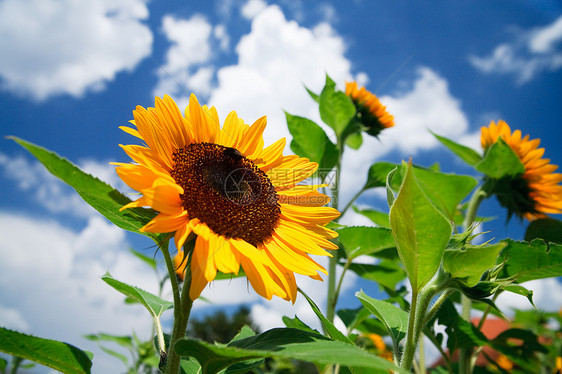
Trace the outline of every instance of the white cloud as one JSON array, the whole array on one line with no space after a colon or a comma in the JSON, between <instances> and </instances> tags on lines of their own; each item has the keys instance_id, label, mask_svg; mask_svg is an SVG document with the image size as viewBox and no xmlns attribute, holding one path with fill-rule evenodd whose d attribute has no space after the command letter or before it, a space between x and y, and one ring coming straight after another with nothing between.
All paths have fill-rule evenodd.
<instances>
[{"instance_id":1,"label":"white cloud","mask_svg":"<svg viewBox=\"0 0 562 374\"><path fill-rule=\"evenodd\" d=\"M484 73L493 74L513 74L516 78L517 84L523 84L529 82L538 74L545 71L555 71L562 68L562 51L560 48L560 42L562 39L562 16L561 16L551 24L546 26L524 31L520 34L516 40L503 43L494 48L493 52L488 57L481 57L473 55L469 56L470 63L478 70Z\"/></svg>"},{"instance_id":2,"label":"white cloud","mask_svg":"<svg viewBox=\"0 0 562 374\"><path fill-rule=\"evenodd\" d=\"M242 37L236 48L238 55L238 64L218 69L217 75L218 83L211 93L209 104L216 106L222 119L230 111L235 110L247 123L251 123L263 115L267 115L269 124L265 134L266 145L281 137L289 137L283 110L319 120L317 112L303 85L317 91L321 89L325 80L325 74L329 73L336 81L341 82L351 78L351 63L344 57L345 45L343 39L325 22L312 29L301 27L296 21L288 21L279 7L273 5L266 8L253 19L251 32Z\"/></svg>"},{"instance_id":3,"label":"white cloud","mask_svg":"<svg viewBox=\"0 0 562 374\"><path fill-rule=\"evenodd\" d=\"M0 4L0 53L3 57L0 72L3 89L38 100L44 100L53 95L67 94L79 97L90 91L100 90L121 71L132 71L140 61L150 54L153 36L149 28L142 23L148 16L148 10L144 0L108 0L88 2L78 2L70 0L3 0Z\"/></svg>"},{"instance_id":4,"label":"white cloud","mask_svg":"<svg viewBox=\"0 0 562 374\"><path fill-rule=\"evenodd\" d=\"M48 172L44 166L36 161L30 161L22 156L10 157L0 152L0 168L6 178L14 181L20 190L30 193L32 198L40 205L46 208L53 213L64 213L71 214L76 217L85 218L99 214L85 203L73 189ZM118 178L114 167L107 162L101 162L91 159L80 161L78 166L86 172L91 174L121 191L126 192L131 190Z\"/></svg>"},{"instance_id":5,"label":"white cloud","mask_svg":"<svg viewBox=\"0 0 562 374\"><path fill-rule=\"evenodd\" d=\"M267 7L267 3L265 1L261 0L249 0L245 3L241 9L241 13L243 17L250 20L254 18L260 13Z\"/></svg>"},{"instance_id":6,"label":"white cloud","mask_svg":"<svg viewBox=\"0 0 562 374\"><path fill-rule=\"evenodd\" d=\"M152 270L123 249L127 247L124 232L99 217L90 218L84 228L78 231L68 229L55 222L0 212L0 236L5 239L0 243L0 257L3 267L0 276L0 314L3 322L11 323L11 327L20 329L42 337L65 341L96 353L94 373L113 372L119 363L100 351L95 344L80 337L85 334L107 332L115 334L130 334L134 331L144 339L151 338L151 317L140 305L127 305L123 303L125 297L99 279L107 270L117 279L153 292L157 292L157 282Z\"/></svg>"},{"instance_id":7,"label":"white cloud","mask_svg":"<svg viewBox=\"0 0 562 374\"><path fill-rule=\"evenodd\" d=\"M188 20L178 19L173 16L168 15L163 18L163 31L167 38L172 44L166 55L166 64L159 68L157 72L159 79L158 86L153 90L156 96L167 94L183 97L188 97L188 90L195 90L204 95L208 94L211 88L211 80L214 70L205 64L212 58L211 39L213 28L202 15L194 15ZM219 37L225 44L225 33L220 27L215 30L214 35Z\"/></svg>"}]
</instances>

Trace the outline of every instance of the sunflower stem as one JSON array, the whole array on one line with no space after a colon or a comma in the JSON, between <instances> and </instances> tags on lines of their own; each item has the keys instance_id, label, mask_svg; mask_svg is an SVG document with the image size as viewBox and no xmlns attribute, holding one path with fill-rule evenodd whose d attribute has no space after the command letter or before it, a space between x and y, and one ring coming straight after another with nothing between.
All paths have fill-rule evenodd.
<instances>
[{"instance_id":1,"label":"sunflower stem","mask_svg":"<svg viewBox=\"0 0 562 374\"><path fill-rule=\"evenodd\" d=\"M181 295L177 301L174 296L174 321L165 371L166 374L175 374L179 373L180 363L181 357L174 351L174 346L177 341L185 336L186 330L193 302L189 297L189 293L191 285L191 268L190 264L191 260L191 254L195 244L195 240L192 240L184 244L184 248L187 258L187 263L185 269L185 280L181 291ZM171 278L175 278L175 271L172 264L172 269L173 273L169 274Z\"/></svg>"},{"instance_id":2,"label":"sunflower stem","mask_svg":"<svg viewBox=\"0 0 562 374\"><path fill-rule=\"evenodd\" d=\"M333 256L329 258L328 281L327 310L326 317L330 323L334 321L337 300L336 287L336 271L338 258L337 251ZM337 143L338 155L336 167L335 185L332 189L332 207L338 210L339 191L341 167L343 153L345 145L341 136L337 136Z\"/></svg>"},{"instance_id":3,"label":"sunflower stem","mask_svg":"<svg viewBox=\"0 0 562 374\"><path fill-rule=\"evenodd\" d=\"M473 193L469 201L465 218L463 222L463 230L466 232L473 224L476 218L478 209L483 200L489 196L486 190L486 184L485 184L478 187ZM472 370L471 366L473 350L469 348L464 348L460 350L459 361L459 374L469 374ZM471 324L471 317L472 303L471 299L461 293L462 318Z\"/></svg>"}]
</instances>

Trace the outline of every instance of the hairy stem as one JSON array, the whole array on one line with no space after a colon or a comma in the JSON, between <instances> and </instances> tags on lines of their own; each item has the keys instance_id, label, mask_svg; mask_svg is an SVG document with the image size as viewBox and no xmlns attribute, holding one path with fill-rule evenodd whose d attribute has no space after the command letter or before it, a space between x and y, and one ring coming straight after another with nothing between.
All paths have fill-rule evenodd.
<instances>
[{"instance_id":1,"label":"hairy stem","mask_svg":"<svg viewBox=\"0 0 562 374\"><path fill-rule=\"evenodd\" d=\"M185 273L185 278L180 297L177 303L174 296L174 322L167 359L165 374L175 374L179 373L180 363L181 357L177 355L174 349L174 345L177 341L185 336L186 330L193 302L190 298L189 294L191 283L191 268L190 264L191 260L191 254L195 244L195 239L185 244L184 248L188 257ZM169 275L171 278L175 278L175 271Z\"/></svg>"}]
</instances>

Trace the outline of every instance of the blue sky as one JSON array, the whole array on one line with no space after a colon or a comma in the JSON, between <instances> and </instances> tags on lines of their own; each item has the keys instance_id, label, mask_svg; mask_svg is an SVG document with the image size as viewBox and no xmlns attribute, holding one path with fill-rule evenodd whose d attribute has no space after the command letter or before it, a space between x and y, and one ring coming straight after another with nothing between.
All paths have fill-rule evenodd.
<instances>
[{"instance_id":1,"label":"blue sky","mask_svg":"<svg viewBox=\"0 0 562 374\"><path fill-rule=\"evenodd\" d=\"M367 138L361 151L346 151L340 195L345 202L364 181L368 167L377 160L398 162L411 156L417 164L429 165L438 160L446 172L471 173L460 161L437 144L427 129L477 148L480 127L500 118L534 138L539 138L553 164L562 164L561 130L562 108L562 5L555 1L441 1L425 2L356 0L344 2L239 0L188 2L130 0L79 2L68 0L0 0L0 134L18 136L57 152L115 186L124 190L109 162L128 160L118 145L135 141L117 128L128 122L136 105L153 106L155 95L170 94L183 109L190 91L196 94L201 102L216 106L222 119L233 109L249 124L267 114L266 144L289 135L282 110L319 121L317 108L304 89L321 90L326 72L342 87L346 80L357 80L378 95L396 119L396 126L384 132L379 140ZM30 156L8 139L0 139L0 176L3 193L0 197L0 296L0 324L49 338L63 339L83 348L100 352L80 335L108 331L126 335L134 329L142 335L150 331L150 319L141 309L121 304L122 298L98 279L107 270L123 281L154 291L156 286L152 271L128 253L129 246L153 255L152 242L114 228L82 202L72 191L48 175ZM296 315L312 323L315 319L301 299L294 306L281 300L264 302L241 279L230 282L217 282L203 292L217 306L230 306L240 302L251 304L253 316L264 329L280 324L280 315ZM483 228L492 231L489 237L522 239L525 225L515 219L508 223L495 202L490 200L482 207L483 214L497 215L499 219ZM562 303L559 283L553 280L533 284L537 304L557 311ZM353 296L360 286L374 294L374 288L349 277L344 286L343 305L356 306ZM321 304L325 301L325 284L303 279L301 286ZM384 200L376 190L358 201L384 209ZM100 373L118 363L100 353L93 370ZM351 215L344 220L352 224L368 224L362 217ZM521 299L505 299L505 305L526 306ZM200 302L193 313L203 314L210 308Z\"/></svg>"}]
</instances>

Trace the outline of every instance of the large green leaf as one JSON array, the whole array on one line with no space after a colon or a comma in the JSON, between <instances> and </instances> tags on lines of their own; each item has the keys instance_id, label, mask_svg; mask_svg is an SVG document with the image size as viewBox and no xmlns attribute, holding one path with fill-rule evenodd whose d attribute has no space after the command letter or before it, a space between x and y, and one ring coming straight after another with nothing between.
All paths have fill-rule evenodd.
<instances>
[{"instance_id":1,"label":"large green leaf","mask_svg":"<svg viewBox=\"0 0 562 374\"><path fill-rule=\"evenodd\" d=\"M57 341L31 336L0 327L0 351L8 354L26 359L49 367L64 373L72 374L90 373L92 364L91 360L85 352L69 344Z\"/></svg>"},{"instance_id":2,"label":"large green leaf","mask_svg":"<svg viewBox=\"0 0 562 374\"><path fill-rule=\"evenodd\" d=\"M179 355L195 357L201 365L203 374L213 374L235 363L262 357L271 357L295 359L312 362L320 365L337 364L357 369L352 372L369 373L376 369L389 370L397 370L401 373L407 373L385 359L371 354L353 345L331 340L321 335L292 328L283 328L270 330L256 336L231 342L226 346L219 346L194 339L186 338L179 340L175 345L175 350Z\"/></svg>"},{"instance_id":3,"label":"large green leaf","mask_svg":"<svg viewBox=\"0 0 562 374\"><path fill-rule=\"evenodd\" d=\"M134 299L146 308L154 318L159 318L163 312L173 307L173 303L162 299L155 295L134 286L129 285L115 279L109 274L102 276L102 280L115 289L125 295Z\"/></svg>"},{"instance_id":4,"label":"large green leaf","mask_svg":"<svg viewBox=\"0 0 562 374\"><path fill-rule=\"evenodd\" d=\"M320 115L322 120L335 131L336 135L339 136L343 133L350 123L356 113L356 109L351 99L344 93L335 89L335 86L333 86L331 80L328 81L329 77L327 77L327 82L320 96L319 107Z\"/></svg>"},{"instance_id":5,"label":"large green leaf","mask_svg":"<svg viewBox=\"0 0 562 374\"><path fill-rule=\"evenodd\" d=\"M306 118L292 115L285 112L288 127L293 139L291 142L291 149L298 155L309 158L312 161L318 163L320 169L330 170L336 165L338 157L338 152L337 148L330 140L322 128L312 121Z\"/></svg>"},{"instance_id":6,"label":"large green leaf","mask_svg":"<svg viewBox=\"0 0 562 374\"><path fill-rule=\"evenodd\" d=\"M517 155L503 139L499 138L497 142L492 145L487 151L483 160L475 166L477 170L494 179L499 179L503 177L520 175L524 173L525 169L521 161Z\"/></svg>"},{"instance_id":7,"label":"large green leaf","mask_svg":"<svg viewBox=\"0 0 562 374\"><path fill-rule=\"evenodd\" d=\"M502 274L505 277L515 277L517 282L525 282L531 280L562 276L562 245L552 243L548 245L543 240L537 239L530 242L520 242L507 239L505 242L507 245L501 253L498 263L505 262Z\"/></svg>"},{"instance_id":8,"label":"large green leaf","mask_svg":"<svg viewBox=\"0 0 562 374\"><path fill-rule=\"evenodd\" d=\"M393 234L399 255L405 266L414 294L434 276L440 265L443 253L449 241L452 231L450 222L431 202L427 196L422 190L413 171L413 167L408 165L406 175L403 181L399 192L390 209L390 220Z\"/></svg>"},{"instance_id":9,"label":"large green leaf","mask_svg":"<svg viewBox=\"0 0 562 374\"><path fill-rule=\"evenodd\" d=\"M538 238L543 239L546 243L550 242L560 244L562 244L562 221L551 218L544 218L532 221L527 228L525 235L525 241L531 241Z\"/></svg>"},{"instance_id":10,"label":"large green leaf","mask_svg":"<svg viewBox=\"0 0 562 374\"><path fill-rule=\"evenodd\" d=\"M443 268L446 272L450 273L452 277L462 282L466 287L473 287L479 282L484 272L492 268L496 265L497 259L500 252L506 245L505 243L498 243L493 245L479 246L468 245L462 250L445 250L443 257Z\"/></svg>"},{"instance_id":11,"label":"large green leaf","mask_svg":"<svg viewBox=\"0 0 562 374\"><path fill-rule=\"evenodd\" d=\"M14 137L10 137L16 142L26 149L40 161L47 169L51 173L75 189L85 202L90 205L110 221L119 227L123 229L152 237L156 235L148 233L138 231L155 216L155 212L151 210L139 208L128 209L120 213L119 208L132 201L112 187L89 174L84 172L67 160L62 158L50 151L21 139Z\"/></svg>"},{"instance_id":12,"label":"large green leaf","mask_svg":"<svg viewBox=\"0 0 562 374\"><path fill-rule=\"evenodd\" d=\"M403 268L398 264L392 261L383 260L377 264L366 264L354 263L350 264L348 269L354 272L362 278L378 283L379 285L387 287L391 289L395 289L398 283L404 279L406 275Z\"/></svg>"},{"instance_id":13,"label":"large green leaf","mask_svg":"<svg viewBox=\"0 0 562 374\"><path fill-rule=\"evenodd\" d=\"M339 235L338 240L342 245L348 258L353 259L363 255L369 255L388 248L393 248L395 245L391 230L386 228L379 227L357 226L349 226L337 230Z\"/></svg>"},{"instance_id":14,"label":"large green leaf","mask_svg":"<svg viewBox=\"0 0 562 374\"><path fill-rule=\"evenodd\" d=\"M361 290L355 294L362 304L367 309L383 323L394 342L396 346L405 336L407 332L408 322L408 313L394 305L385 301L372 298L368 296Z\"/></svg>"},{"instance_id":15,"label":"large green leaf","mask_svg":"<svg viewBox=\"0 0 562 374\"><path fill-rule=\"evenodd\" d=\"M482 156L477 152L471 148L464 146L453 141L447 138L443 137L431 132L439 141L453 152L462 159L469 165L474 166L482 160Z\"/></svg>"}]
</instances>

